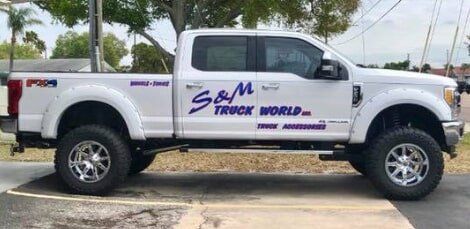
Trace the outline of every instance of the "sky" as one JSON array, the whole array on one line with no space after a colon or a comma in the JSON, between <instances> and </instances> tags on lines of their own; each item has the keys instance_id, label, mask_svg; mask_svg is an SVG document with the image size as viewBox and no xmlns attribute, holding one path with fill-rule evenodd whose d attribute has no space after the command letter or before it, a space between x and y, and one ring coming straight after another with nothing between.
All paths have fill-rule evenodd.
<instances>
[{"instance_id":1,"label":"sky","mask_svg":"<svg viewBox=\"0 0 470 229\"><path fill-rule=\"evenodd\" d=\"M362 8L366 12L376 1L382 1L361 20L357 26L353 26L343 34L334 38L330 41L331 45L345 55L349 57L357 63L374 64L382 65L387 62L406 60L408 54L413 65L419 65L422 54L435 0L404 0L390 13L362 36L344 44L337 45L362 32L362 27L366 28L373 23L399 0L363 0ZM453 64L458 66L462 63L470 63L469 53L465 44L467 39L462 39L464 33L470 36L470 20L464 29L464 25L469 11L470 13L470 0L443 0L442 7L430 49L428 61L434 68L440 68L445 64L447 59L446 50L450 50L456 29L460 8L461 1L464 1L462 15L460 22L460 32L457 38ZM48 48L48 55L51 55L57 36L69 30L80 32L88 31L88 25L80 25L72 28L68 28L54 21L49 14L33 5L38 17L45 23L41 26L34 26L27 29L36 31L41 39L45 40ZM154 22L149 33L162 43L163 47L173 51L176 47L176 36L171 24L168 20ZM103 32L112 32L125 41L130 51L134 41L134 37L127 34L127 27L116 24L111 25L105 24ZM6 14L0 14L0 41L9 40L10 35L6 26ZM129 54L120 62L124 65L130 65L132 59ZM285 29L269 25L260 25L259 28L276 30ZM353 22L362 15L360 10L354 17ZM144 38L137 36L137 42L147 42ZM17 6L22 7L30 6L29 2ZM365 56L363 50L363 37L365 42Z\"/></svg>"}]
</instances>

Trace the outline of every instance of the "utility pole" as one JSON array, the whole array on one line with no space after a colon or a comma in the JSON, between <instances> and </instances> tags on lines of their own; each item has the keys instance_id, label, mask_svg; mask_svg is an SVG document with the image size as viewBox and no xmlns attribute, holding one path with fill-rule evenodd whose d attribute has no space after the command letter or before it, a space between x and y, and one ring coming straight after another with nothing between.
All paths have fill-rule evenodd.
<instances>
[{"instance_id":1,"label":"utility pole","mask_svg":"<svg viewBox=\"0 0 470 229\"><path fill-rule=\"evenodd\" d=\"M411 70L410 69L410 65L411 63L410 60L410 53L407 53L407 58L408 66L407 71Z\"/></svg>"},{"instance_id":2,"label":"utility pole","mask_svg":"<svg viewBox=\"0 0 470 229\"><path fill-rule=\"evenodd\" d=\"M104 65L105 67L104 60L104 53L103 34L103 0L96 0L97 4L96 3L97 9L97 32L99 51L100 55L99 56L100 67L100 71L104 71Z\"/></svg>"},{"instance_id":3,"label":"utility pole","mask_svg":"<svg viewBox=\"0 0 470 229\"><path fill-rule=\"evenodd\" d=\"M90 23L89 32L89 50L90 56L91 72L102 72L103 66L103 49L102 26L102 0L88 0L89 6L89 25Z\"/></svg>"},{"instance_id":4,"label":"utility pole","mask_svg":"<svg viewBox=\"0 0 470 229\"><path fill-rule=\"evenodd\" d=\"M450 50L446 49L446 67L449 63L449 51Z\"/></svg>"},{"instance_id":5,"label":"utility pole","mask_svg":"<svg viewBox=\"0 0 470 229\"><path fill-rule=\"evenodd\" d=\"M464 0L461 0L461 3L459 16L457 21L457 25L451 48L450 55L448 58L447 65L446 73L446 77L449 77L451 70L450 66L453 60L453 56L457 39L459 32L459 28L461 19Z\"/></svg>"}]
</instances>

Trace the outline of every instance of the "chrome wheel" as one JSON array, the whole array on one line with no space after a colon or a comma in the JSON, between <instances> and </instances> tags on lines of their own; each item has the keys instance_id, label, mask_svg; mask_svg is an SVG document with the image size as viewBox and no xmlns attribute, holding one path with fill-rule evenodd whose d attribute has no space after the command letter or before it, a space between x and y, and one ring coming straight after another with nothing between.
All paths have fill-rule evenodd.
<instances>
[{"instance_id":1,"label":"chrome wheel","mask_svg":"<svg viewBox=\"0 0 470 229\"><path fill-rule=\"evenodd\" d=\"M106 176L109 171L111 164L110 154L106 148L101 144L95 141L83 141L78 144L73 148L69 154L68 161L68 166L73 175L81 181L88 183L93 183L97 182L101 180Z\"/></svg>"},{"instance_id":2,"label":"chrome wheel","mask_svg":"<svg viewBox=\"0 0 470 229\"><path fill-rule=\"evenodd\" d=\"M429 168L429 160L427 155L425 151L417 145L406 143L397 146L390 150L386 157L385 164L386 173L393 183L401 186L408 187L416 185L422 182L426 176L428 172Z\"/></svg>"}]
</instances>

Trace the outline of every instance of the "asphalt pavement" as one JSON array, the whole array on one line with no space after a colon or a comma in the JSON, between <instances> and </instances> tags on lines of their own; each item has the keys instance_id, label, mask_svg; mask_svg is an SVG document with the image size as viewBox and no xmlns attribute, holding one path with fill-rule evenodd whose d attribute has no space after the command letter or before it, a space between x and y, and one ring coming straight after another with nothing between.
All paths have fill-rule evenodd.
<instances>
[{"instance_id":1,"label":"asphalt pavement","mask_svg":"<svg viewBox=\"0 0 470 229\"><path fill-rule=\"evenodd\" d=\"M262 174L258 173L144 173L131 178L119 188L105 197L82 196L69 194L57 180L55 175L50 175L20 186L0 195L0 228L23 228L27 227L50 228L125 228L129 227L150 228L344 228L358 227L365 228L468 228L468 217L470 213L470 175L446 175L436 191L423 200L407 202L390 202L382 198L364 177L355 175ZM0 168L6 167L4 162ZM8 175L15 176L16 172Z\"/></svg>"},{"instance_id":2,"label":"asphalt pavement","mask_svg":"<svg viewBox=\"0 0 470 229\"><path fill-rule=\"evenodd\" d=\"M413 201L409 202L403 201L397 202L393 202L394 206L405 216L409 219L410 223L417 228L429 229L436 228L470 228L469 218L470 216L470 174L464 175L445 175L441 183L435 192L431 193L426 199L419 201Z\"/></svg>"},{"instance_id":3,"label":"asphalt pavement","mask_svg":"<svg viewBox=\"0 0 470 229\"><path fill-rule=\"evenodd\" d=\"M388 201L382 198L364 177L356 175L310 175L243 173L145 173L131 178L117 190L105 197L78 196L69 194L59 185L54 174L21 186L6 193L0 194L0 220L5 228L37 227L42 228L125 228L131 227L146 228L300 228L343 228L347 227L376 228L413 228L408 220Z\"/></svg>"}]
</instances>

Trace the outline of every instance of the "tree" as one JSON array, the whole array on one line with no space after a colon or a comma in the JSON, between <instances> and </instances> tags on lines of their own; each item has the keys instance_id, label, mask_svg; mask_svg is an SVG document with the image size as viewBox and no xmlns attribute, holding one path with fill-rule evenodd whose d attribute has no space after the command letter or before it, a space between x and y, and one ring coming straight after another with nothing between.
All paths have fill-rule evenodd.
<instances>
[{"instance_id":1,"label":"tree","mask_svg":"<svg viewBox=\"0 0 470 229\"><path fill-rule=\"evenodd\" d=\"M37 59L41 58L41 54L40 52L34 45L30 44L15 44L15 58L18 59ZM0 44L0 59L8 59L10 55L11 45L11 44L5 41L1 43Z\"/></svg>"},{"instance_id":2,"label":"tree","mask_svg":"<svg viewBox=\"0 0 470 229\"><path fill-rule=\"evenodd\" d=\"M430 64L426 63L422 66L422 68L421 72L426 73L427 73L432 69ZM420 71L420 68L419 67L415 65L416 66L413 66L411 71L418 72Z\"/></svg>"},{"instance_id":3,"label":"tree","mask_svg":"<svg viewBox=\"0 0 470 229\"><path fill-rule=\"evenodd\" d=\"M138 73L167 73L166 69L162 61L162 60L168 63L168 60L163 53L159 52L150 45L144 43L140 43L133 46L131 51L133 58L132 67L130 71ZM168 68L172 67L167 65Z\"/></svg>"},{"instance_id":4,"label":"tree","mask_svg":"<svg viewBox=\"0 0 470 229\"><path fill-rule=\"evenodd\" d=\"M410 61L406 60L405 61L399 62L393 62L387 63L384 65L384 69L402 70L408 70L410 66Z\"/></svg>"},{"instance_id":5,"label":"tree","mask_svg":"<svg viewBox=\"0 0 470 229\"><path fill-rule=\"evenodd\" d=\"M40 50L40 53L45 53L46 51L46 45L45 41L41 40L36 32L32 31L27 31L25 34L24 38L23 36L23 41L24 43L28 43L34 45L39 52Z\"/></svg>"},{"instance_id":6,"label":"tree","mask_svg":"<svg viewBox=\"0 0 470 229\"><path fill-rule=\"evenodd\" d=\"M304 13L305 17L300 17L299 20L296 24L301 30L310 34L314 34L323 38L325 43L328 43L329 39L346 31L351 25L351 18L357 11L360 5L360 0L305 0Z\"/></svg>"},{"instance_id":7,"label":"tree","mask_svg":"<svg viewBox=\"0 0 470 229\"><path fill-rule=\"evenodd\" d=\"M89 51L88 44L89 40L88 33L79 34L73 31L69 31L64 34L59 36L55 43L55 47L52 52L51 59L64 58L89 58ZM103 38L104 52L104 60L114 68L118 68L121 59L129 53L126 47L125 41L118 39L115 35L110 33L106 33Z\"/></svg>"},{"instance_id":8,"label":"tree","mask_svg":"<svg viewBox=\"0 0 470 229\"><path fill-rule=\"evenodd\" d=\"M367 68L381 68L376 64L370 64L365 67Z\"/></svg>"},{"instance_id":9,"label":"tree","mask_svg":"<svg viewBox=\"0 0 470 229\"><path fill-rule=\"evenodd\" d=\"M450 64L444 64L444 69L447 69L449 65L449 67L451 72L454 70L454 65L452 64L448 65Z\"/></svg>"},{"instance_id":10,"label":"tree","mask_svg":"<svg viewBox=\"0 0 470 229\"><path fill-rule=\"evenodd\" d=\"M429 73L427 72L431 71L432 68L430 64L426 63L422 66L422 72Z\"/></svg>"},{"instance_id":11,"label":"tree","mask_svg":"<svg viewBox=\"0 0 470 229\"><path fill-rule=\"evenodd\" d=\"M10 61L9 68L10 72L12 71L14 62L15 54L14 56L17 38L23 35L25 28L32 25L38 25L43 23L39 20L32 17L35 13L34 9L28 8L23 8L17 9L11 6L6 10L0 7L0 11L4 12L8 14L7 25L11 32L11 38Z\"/></svg>"},{"instance_id":12,"label":"tree","mask_svg":"<svg viewBox=\"0 0 470 229\"><path fill-rule=\"evenodd\" d=\"M181 33L185 30L206 27L232 27L238 24L239 18L245 27L254 27L259 22L266 22L275 16L280 15L290 21L300 21L299 17L303 16L301 11L304 0L241 0L237 1L229 0L141 0L130 1L114 0L103 1L103 13L104 21L108 23L116 23L128 26L130 32L134 32L139 34L148 40L158 51L162 53L168 58L173 58L172 54L163 48L158 40L152 37L149 33L152 23L158 20L169 19L171 22L178 38ZM82 23L86 23L88 19L88 0L49 0L34 2L41 8L48 11L58 21L70 27Z\"/></svg>"},{"instance_id":13,"label":"tree","mask_svg":"<svg viewBox=\"0 0 470 229\"><path fill-rule=\"evenodd\" d=\"M464 77L467 70L470 69L470 64L468 63L462 63L461 66L462 73L462 77Z\"/></svg>"}]
</instances>

